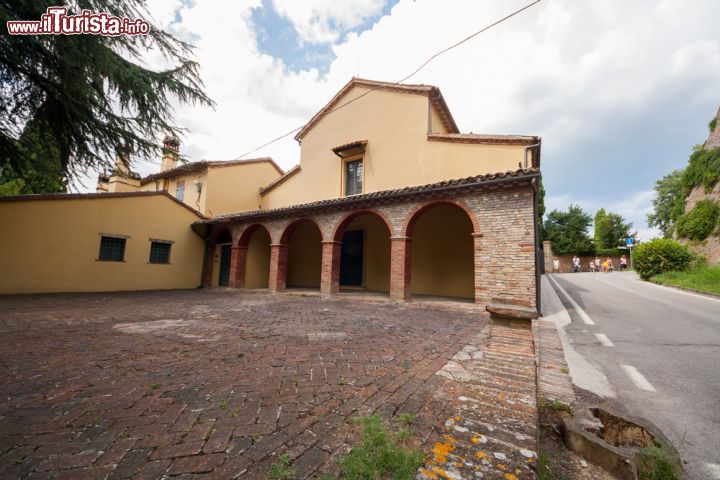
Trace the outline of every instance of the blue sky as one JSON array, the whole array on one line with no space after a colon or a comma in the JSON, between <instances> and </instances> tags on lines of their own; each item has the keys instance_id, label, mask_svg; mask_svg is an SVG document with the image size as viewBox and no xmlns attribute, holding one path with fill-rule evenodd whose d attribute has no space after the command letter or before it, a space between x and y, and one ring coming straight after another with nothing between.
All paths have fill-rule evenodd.
<instances>
[{"instance_id":1,"label":"blue sky","mask_svg":"<svg viewBox=\"0 0 720 480\"><path fill-rule=\"evenodd\" d=\"M251 21L257 36L257 45L260 52L281 60L288 69L294 71L309 70L313 68L324 74L328 71L332 62L336 57L333 51L333 44L326 42L310 42L302 40L294 24L287 18L278 13L271 0L263 0L260 6L252 9ZM344 41L349 33L360 33L372 27L376 21L389 13L392 6L396 4L397 0L385 2L381 10L368 17L362 19L360 24L352 28L345 28L332 18L328 19L328 26L339 33L339 41Z\"/></svg>"},{"instance_id":2,"label":"blue sky","mask_svg":"<svg viewBox=\"0 0 720 480\"><path fill-rule=\"evenodd\" d=\"M707 125L720 104L720 36L717 31L720 3L715 0L654 0L583 2L572 0L546 0L433 61L408 82L439 85L462 132L539 135L543 137L542 167L549 209L576 203L592 214L601 207L623 214L647 239L656 233L645 226L645 215L650 212L654 181L676 168L683 167L693 146L707 139ZM178 105L176 122L190 130L180 149L193 159L232 159L308 121L354 75L393 82L403 77L435 53L529 2L525 0L455 0L449 3L426 0L302 0L260 0L204 2L183 0L148 0L152 14L161 24L194 43L207 91L218 102L215 110ZM291 136L255 152L251 156L271 156L286 170L299 162L299 147ZM154 172L158 165L139 163L142 173Z\"/></svg>"}]
</instances>

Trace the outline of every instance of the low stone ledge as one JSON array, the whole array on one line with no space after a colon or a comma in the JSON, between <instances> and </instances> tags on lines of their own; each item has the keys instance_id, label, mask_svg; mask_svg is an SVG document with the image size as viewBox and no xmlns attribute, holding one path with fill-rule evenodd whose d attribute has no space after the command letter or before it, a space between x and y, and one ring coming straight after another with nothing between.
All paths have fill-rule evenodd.
<instances>
[{"instance_id":1,"label":"low stone ledge","mask_svg":"<svg viewBox=\"0 0 720 480\"><path fill-rule=\"evenodd\" d=\"M496 303L491 303L486 306L486 310L494 317L507 319L520 320L533 320L538 318L538 312L534 309L517 305Z\"/></svg>"}]
</instances>

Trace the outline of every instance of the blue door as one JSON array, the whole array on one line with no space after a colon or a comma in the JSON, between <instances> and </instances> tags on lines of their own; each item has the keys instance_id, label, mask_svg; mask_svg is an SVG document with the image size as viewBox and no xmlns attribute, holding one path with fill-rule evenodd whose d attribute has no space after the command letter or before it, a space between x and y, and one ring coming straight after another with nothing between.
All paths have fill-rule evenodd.
<instances>
[{"instance_id":1,"label":"blue door","mask_svg":"<svg viewBox=\"0 0 720 480\"><path fill-rule=\"evenodd\" d=\"M364 230L352 230L344 233L341 250L340 275L340 285L353 286L362 286L363 274L363 250Z\"/></svg>"}]
</instances>

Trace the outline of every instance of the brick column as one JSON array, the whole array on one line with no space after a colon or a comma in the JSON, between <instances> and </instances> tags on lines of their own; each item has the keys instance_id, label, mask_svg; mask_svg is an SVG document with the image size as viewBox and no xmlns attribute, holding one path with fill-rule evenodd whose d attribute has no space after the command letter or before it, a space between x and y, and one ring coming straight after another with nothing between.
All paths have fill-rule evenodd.
<instances>
[{"instance_id":1,"label":"brick column","mask_svg":"<svg viewBox=\"0 0 720 480\"><path fill-rule=\"evenodd\" d=\"M287 274L288 245L284 244L270 244L270 260L269 283L269 287L270 291L275 292L281 291L286 288Z\"/></svg>"},{"instance_id":2,"label":"brick column","mask_svg":"<svg viewBox=\"0 0 720 480\"><path fill-rule=\"evenodd\" d=\"M229 288L244 288L245 284L245 269L248 247L246 246L233 246L231 252L229 279Z\"/></svg>"},{"instance_id":3,"label":"brick column","mask_svg":"<svg viewBox=\"0 0 720 480\"><path fill-rule=\"evenodd\" d=\"M320 286L321 294L326 295L331 295L339 292L339 279L341 252L341 247L342 243L337 241L322 241L322 258L321 279Z\"/></svg>"},{"instance_id":4,"label":"brick column","mask_svg":"<svg viewBox=\"0 0 720 480\"><path fill-rule=\"evenodd\" d=\"M208 243L206 247L205 260L205 268L203 276L203 287L208 287L212 286L213 271L215 246L214 244Z\"/></svg>"},{"instance_id":5,"label":"brick column","mask_svg":"<svg viewBox=\"0 0 720 480\"><path fill-rule=\"evenodd\" d=\"M390 283L390 297L397 300L408 300L410 296L411 249L411 237L399 236L397 237L390 237L391 243L391 260Z\"/></svg>"},{"instance_id":6,"label":"brick column","mask_svg":"<svg viewBox=\"0 0 720 480\"><path fill-rule=\"evenodd\" d=\"M489 278L487 271L484 268L484 261L482 254L482 239L483 235L479 233L472 233L473 241L473 253L474 275L474 300L476 304L485 304L489 303L489 299L487 296L487 290L483 283L485 279Z\"/></svg>"}]
</instances>

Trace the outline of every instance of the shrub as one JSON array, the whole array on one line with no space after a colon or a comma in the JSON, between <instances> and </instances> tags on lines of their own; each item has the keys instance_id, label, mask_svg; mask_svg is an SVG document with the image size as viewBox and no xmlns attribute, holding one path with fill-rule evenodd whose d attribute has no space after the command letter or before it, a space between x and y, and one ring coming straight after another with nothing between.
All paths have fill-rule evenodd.
<instances>
[{"instance_id":1,"label":"shrub","mask_svg":"<svg viewBox=\"0 0 720 480\"><path fill-rule=\"evenodd\" d=\"M686 198L693 188L703 185L706 193L709 193L720 178L720 148L716 148L705 150L702 145L698 145L694 150L689 159L688 165L684 171L681 181L681 185L683 190L682 197Z\"/></svg>"},{"instance_id":2,"label":"shrub","mask_svg":"<svg viewBox=\"0 0 720 480\"><path fill-rule=\"evenodd\" d=\"M684 246L673 240L667 239L655 239L639 245L633 251L633 264L635 269L643 279L648 279L653 276L666 271L678 271L685 270L693 259L692 253Z\"/></svg>"},{"instance_id":3,"label":"shrub","mask_svg":"<svg viewBox=\"0 0 720 480\"><path fill-rule=\"evenodd\" d=\"M710 200L702 200L697 203L694 208L679 218L676 223L676 230L679 236L695 240L703 240L709 236L714 230L720 218L720 207L717 203Z\"/></svg>"}]
</instances>

